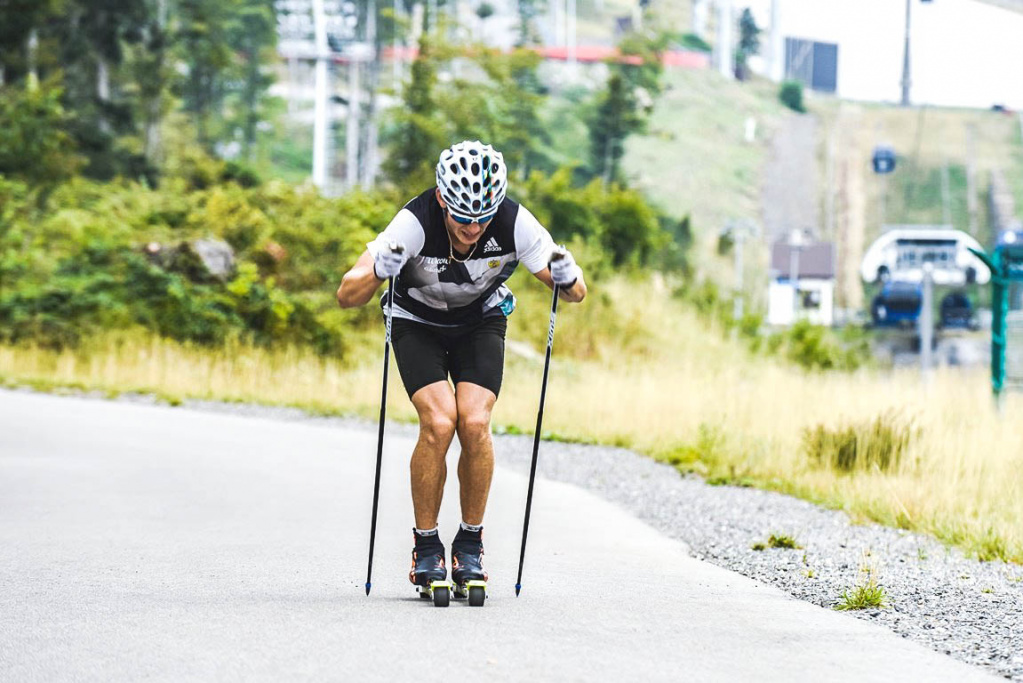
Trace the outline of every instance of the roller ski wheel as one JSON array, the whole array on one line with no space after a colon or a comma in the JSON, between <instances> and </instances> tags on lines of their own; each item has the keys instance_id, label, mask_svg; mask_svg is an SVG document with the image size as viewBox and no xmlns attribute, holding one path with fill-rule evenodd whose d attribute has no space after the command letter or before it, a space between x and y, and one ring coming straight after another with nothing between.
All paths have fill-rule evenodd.
<instances>
[{"instance_id":1,"label":"roller ski wheel","mask_svg":"<svg viewBox=\"0 0 1023 683\"><path fill-rule=\"evenodd\" d=\"M427 600L432 600L435 607L449 607L453 586L449 581L434 581L426 586L417 586L420 599Z\"/></svg>"},{"instance_id":2,"label":"roller ski wheel","mask_svg":"<svg viewBox=\"0 0 1023 683\"><path fill-rule=\"evenodd\" d=\"M457 599L468 599L468 606L481 607L484 605L487 595L487 585L485 581L479 580L470 580L462 584L455 584L454 591L454 597Z\"/></svg>"}]
</instances>

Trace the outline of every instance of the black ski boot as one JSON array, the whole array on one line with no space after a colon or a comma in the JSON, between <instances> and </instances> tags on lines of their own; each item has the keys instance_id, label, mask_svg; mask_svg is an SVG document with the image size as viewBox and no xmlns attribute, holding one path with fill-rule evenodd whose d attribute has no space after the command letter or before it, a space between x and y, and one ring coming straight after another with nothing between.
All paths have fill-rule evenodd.
<instances>
[{"instance_id":1,"label":"black ski boot","mask_svg":"<svg viewBox=\"0 0 1023 683\"><path fill-rule=\"evenodd\" d=\"M452 544L452 580L458 586L464 586L471 581L487 582L488 576L482 565L483 546L482 539L482 531L473 532L460 528Z\"/></svg>"},{"instance_id":2,"label":"black ski boot","mask_svg":"<svg viewBox=\"0 0 1023 683\"><path fill-rule=\"evenodd\" d=\"M447 580L447 569L445 561L445 548L438 535L422 536L414 532L415 545L412 554L412 566L409 573L409 581L417 586L428 587L434 582Z\"/></svg>"}]
</instances>

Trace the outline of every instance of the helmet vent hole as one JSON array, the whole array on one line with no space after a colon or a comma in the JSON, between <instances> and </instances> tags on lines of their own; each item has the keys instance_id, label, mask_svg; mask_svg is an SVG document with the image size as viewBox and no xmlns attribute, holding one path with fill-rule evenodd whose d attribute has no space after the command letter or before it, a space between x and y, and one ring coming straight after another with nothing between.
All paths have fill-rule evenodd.
<instances>
[{"instance_id":1,"label":"helmet vent hole","mask_svg":"<svg viewBox=\"0 0 1023 683\"><path fill-rule=\"evenodd\" d=\"M480 172L480 168L479 164L474 162L471 167L471 173L474 175L478 175Z\"/></svg>"},{"instance_id":2,"label":"helmet vent hole","mask_svg":"<svg viewBox=\"0 0 1023 683\"><path fill-rule=\"evenodd\" d=\"M495 163L492 166L492 173L497 173L499 170L499 164Z\"/></svg>"},{"instance_id":3,"label":"helmet vent hole","mask_svg":"<svg viewBox=\"0 0 1023 683\"><path fill-rule=\"evenodd\" d=\"M468 166L467 162L464 157L463 157L459 159L459 161L460 165L463 170L467 170Z\"/></svg>"},{"instance_id":4,"label":"helmet vent hole","mask_svg":"<svg viewBox=\"0 0 1023 683\"><path fill-rule=\"evenodd\" d=\"M458 166L455 164L453 162L450 166L451 172L457 174L458 172Z\"/></svg>"},{"instance_id":5,"label":"helmet vent hole","mask_svg":"<svg viewBox=\"0 0 1023 683\"><path fill-rule=\"evenodd\" d=\"M473 212L477 212L480 210L481 206L481 202L478 200L473 200L472 204Z\"/></svg>"},{"instance_id":6,"label":"helmet vent hole","mask_svg":"<svg viewBox=\"0 0 1023 683\"><path fill-rule=\"evenodd\" d=\"M467 193L463 192L462 194L461 192L461 197L464 202L468 202L471 200L470 199Z\"/></svg>"},{"instance_id":7,"label":"helmet vent hole","mask_svg":"<svg viewBox=\"0 0 1023 683\"><path fill-rule=\"evenodd\" d=\"M473 184L473 192L475 193L479 193L481 188L481 187L480 183L476 182L474 183Z\"/></svg>"}]
</instances>

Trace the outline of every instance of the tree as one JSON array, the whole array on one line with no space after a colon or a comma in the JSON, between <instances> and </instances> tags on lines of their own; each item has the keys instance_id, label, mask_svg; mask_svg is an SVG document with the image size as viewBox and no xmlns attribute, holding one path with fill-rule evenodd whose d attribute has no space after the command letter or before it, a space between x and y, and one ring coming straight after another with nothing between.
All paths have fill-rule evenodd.
<instances>
[{"instance_id":1,"label":"tree","mask_svg":"<svg viewBox=\"0 0 1023 683\"><path fill-rule=\"evenodd\" d=\"M612 70L622 75L633 88L643 88L652 96L659 94L662 88L660 80L663 73L663 53L669 42L670 36L666 33L651 35L633 32L628 34L619 41L618 46L622 59L611 62Z\"/></svg>"},{"instance_id":2,"label":"tree","mask_svg":"<svg viewBox=\"0 0 1023 683\"><path fill-rule=\"evenodd\" d=\"M265 0L261 2L241 5L228 30L229 41L236 49L241 62L239 66L241 88L235 121L242 129L244 155L251 160L256 137L257 124L265 115L264 99L273 79L263 67L272 57L271 52L276 43L276 24L272 4Z\"/></svg>"},{"instance_id":3,"label":"tree","mask_svg":"<svg viewBox=\"0 0 1023 683\"><path fill-rule=\"evenodd\" d=\"M232 50L228 38L228 16L238 0L223 0L216 2L208 2L204 0L179 0L177 10L177 25L172 39L176 47L176 57L185 65L185 73L180 83L180 93L183 98L185 110L192 114L196 129L197 141L209 151L213 152L213 113L220 110L226 90L225 77L232 62Z\"/></svg>"},{"instance_id":4,"label":"tree","mask_svg":"<svg viewBox=\"0 0 1023 683\"><path fill-rule=\"evenodd\" d=\"M26 74L28 66L27 53L27 45L30 34L45 25L46 21L57 15L63 4L61 0L6 0L0 4L0 85L19 82Z\"/></svg>"},{"instance_id":5,"label":"tree","mask_svg":"<svg viewBox=\"0 0 1023 683\"><path fill-rule=\"evenodd\" d=\"M644 122L638 111L635 97L621 74L614 73L610 77L605 91L600 99L596 114L590 124L590 145L591 169L595 175L603 178L605 184L621 179L620 162L624 154L624 143L628 135L641 129Z\"/></svg>"},{"instance_id":6,"label":"tree","mask_svg":"<svg viewBox=\"0 0 1023 683\"><path fill-rule=\"evenodd\" d=\"M744 81L748 76L747 63L748 57L759 54L760 46L760 37L761 30L757 25L751 10L747 7L743 11L740 18L740 37L739 44L736 54L735 74L739 80Z\"/></svg>"},{"instance_id":7,"label":"tree","mask_svg":"<svg viewBox=\"0 0 1023 683\"><path fill-rule=\"evenodd\" d=\"M506 54L498 50L482 50L476 58L476 62L486 75L486 79L458 80L445 87L438 98L440 110L452 129L452 137L456 139L469 139L476 138L489 142L502 151L508 168L524 178L533 168L546 165L546 151L549 146L550 134L540 115L544 91L536 71L543 58L533 50L518 49Z\"/></svg>"},{"instance_id":8,"label":"tree","mask_svg":"<svg viewBox=\"0 0 1023 683\"><path fill-rule=\"evenodd\" d=\"M47 80L38 87L23 88L19 85L10 85L0 88L0 176L22 179L31 186L50 187L73 176L81 166L81 160L76 153L76 143L67 130L71 117L61 104L62 90L53 80Z\"/></svg>"},{"instance_id":9,"label":"tree","mask_svg":"<svg viewBox=\"0 0 1023 683\"><path fill-rule=\"evenodd\" d=\"M126 47L140 42L150 12L144 0L66 0L63 13L49 24L49 32L56 40L60 62L63 71L64 103L75 114L71 131L88 161L83 173L97 179L108 179L118 175L155 177L155 171L148 166L139 143L133 96L126 87L130 82L121 72L126 53Z\"/></svg>"},{"instance_id":10,"label":"tree","mask_svg":"<svg viewBox=\"0 0 1023 683\"><path fill-rule=\"evenodd\" d=\"M389 146L388 157L383 166L384 176L400 187L416 187L433 181L435 164L440 150L447 146L443 126L437 114L437 106L433 96L437 78L430 45L425 34L420 42L419 53L411 67L411 79L403 94L404 106L396 116L397 131Z\"/></svg>"}]
</instances>

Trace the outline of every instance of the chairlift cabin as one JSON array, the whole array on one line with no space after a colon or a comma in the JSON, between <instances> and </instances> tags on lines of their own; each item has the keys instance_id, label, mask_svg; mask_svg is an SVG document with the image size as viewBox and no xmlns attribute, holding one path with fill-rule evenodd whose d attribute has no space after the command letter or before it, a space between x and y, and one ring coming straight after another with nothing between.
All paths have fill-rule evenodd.
<instances>
[{"instance_id":1,"label":"chairlift cabin","mask_svg":"<svg viewBox=\"0 0 1023 683\"><path fill-rule=\"evenodd\" d=\"M892 147L885 145L878 145L874 150L872 157L872 163L875 173L880 174L887 174L893 172L896 166L896 154Z\"/></svg>"}]
</instances>

